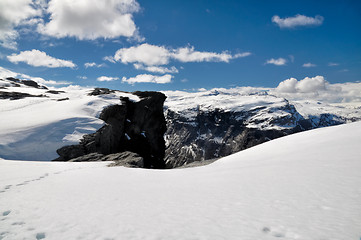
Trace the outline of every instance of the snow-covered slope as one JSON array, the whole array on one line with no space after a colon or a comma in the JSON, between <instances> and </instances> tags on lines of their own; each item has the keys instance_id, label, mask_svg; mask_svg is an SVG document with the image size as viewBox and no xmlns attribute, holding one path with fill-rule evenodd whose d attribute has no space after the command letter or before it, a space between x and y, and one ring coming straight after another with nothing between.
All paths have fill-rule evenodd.
<instances>
[{"instance_id":1,"label":"snow-covered slope","mask_svg":"<svg viewBox=\"0 0 361 240\"><path fill-rule=\"evenodd\" d=\"M13 86L11 81L0 80L0 86L5 86L5 89L0 89L3 92L15 92L26 93L37 96L44 95L41 97L27 97L15 100L7 99L0 99L0 156L7 159L28 160L49 160L57 158L56 150L62 146L77 143L84 134L93 133L103 125L103 121L97 118L99 114L105 106L116 104L120 104L119 96L124 96L129 97L135 101L139 99L137 96L121 92L115 92L110 94L93 96L87 95L94 89L74 86L64 88L56 89L57 94L52 93L47 89L35 88L21 84L17 87Z\"/></svg>"},{"instance_id":2,"label":"snow-covered slope","mask_svg":"<svg viewBox=\"0 0 361 240\"><path fill-rule=\"evenodd\" d=\"M103 163L67 163L27 162L0 160L0 239L157 239L241 239L250 240L259 239L346 240L359 239L361 235L361 172L361 122L313 130L284 137L257 146L219 160L210 165L194 168L163 170L132 169L120 167L109 168Z\"/></svg>"}]
</instances>

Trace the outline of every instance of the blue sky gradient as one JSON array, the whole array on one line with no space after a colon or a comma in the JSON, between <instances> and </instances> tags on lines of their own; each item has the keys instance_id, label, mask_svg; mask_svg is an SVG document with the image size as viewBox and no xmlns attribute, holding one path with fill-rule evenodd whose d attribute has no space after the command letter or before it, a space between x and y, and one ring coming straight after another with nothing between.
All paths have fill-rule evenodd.
<instances>
[{"instance_id":1,"label":"blue sky gradient","mask_svg":"<svg viewBox=\"0 0 361 240\"><path fill-rule=\"evenodd\" d=\"M299 79L321 75L330 83L356 82L361 80L361 1L335 1L214 1L196 0L148 1L138 0L139 10L132 13L133 20L138 30L138 40L122 36L111 38L100 37L90 40L72 36L59 37L49 36L38 31L36 26L13 23L7 25L19 33L18 37L12 40L17 43L16 48L0 47L0 66L11 71L50 80L71 82L76 85L105 87L127 91L142 90L174 90L241 86L276 87L279 82L292 77ZM145 70L134 69L133 62L125 64L120 61L113 63L103 59L107 56L114 56L118 49L127 49L145 43L166 48L171 51L181 48L188 47L200 52L226 53L233 56L240 53L251 52L249 56L231 59L227 62L215 60L209 61L194 61L184 62L170 58L168 64L155 66L169 68L173 66L178 69L178 73L153 73ZM51 68L43 66L34 66L23 61L11 62L9 56L33 49L39 50L54 58L72 61L77 67L63 67ZM281 27L271 20L276 15L283 19L296 17L297 14L315 19L319 16L323 23L299 25L292 27ZM141 74L160 76L171 74L172 80L168 83L139 83L129 84L121 80L135 77ZM268 60L282 58L286 62L282 65L266 64ZM46 11L39 17L46 22L50 21L50 14ZM113 77L114 81L96 81L101 76ZM101 67L85 67L84 63L94 63ZM6 6L0 9L0 16L6 16ZM29 1L23 0L24 4Z\"/></svg>"}]
</instances>

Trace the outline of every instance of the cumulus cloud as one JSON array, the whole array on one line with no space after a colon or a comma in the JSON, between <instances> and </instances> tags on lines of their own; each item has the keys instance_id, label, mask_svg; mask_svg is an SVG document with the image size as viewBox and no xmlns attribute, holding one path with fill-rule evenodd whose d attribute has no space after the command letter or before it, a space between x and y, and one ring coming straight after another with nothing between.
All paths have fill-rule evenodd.
<instances>
[{"instance_id":1,"label":"cumulus cloud","mask_svg":"<svg viewBox=\"0 0 361 240\"><path fill-rule=\"evenodd\" d=\"M328 66L332 67L335 66L339 66L339 63L330 62L329 64L328 62Z\"/></svg>"},{"instance_id":2,"label":"cumulus cloud","mask_svg":"<svg viewBox=\"0 0 361 240\"><path fill-rule=\"evenodd\" d=\"M130 63L141 63L145 65L151 66L158 65L164 65L169 63L170 55L169 50L162 46L156 46L145 43L138 46L134 46L129 48L124 48L120 49L115 53L114 58L115 61L119 61L125 64Z\"/></svg>"},{"instance_id":3,"label":"cumulus cloud","mask_svg":"<svg viewBox=\"0 0 361 240\"><path fill-rule=\"evenodd\" d=\"M31 66L40 67L40 66L52 68L66 67L73 68L77 66L71 61L69 60L64 60L55 58L48 55L44 52L34 49L30 51L23 51L18 54L13 54L7 57L9 61L15 63L24 62Z\"/></svg>"},{"instance_id":4,"label":"cumulus cloud","mask_svg":"<svg viewBox=\"0 0 361 240\"><path fill-rule=\"evenodd\" d=\"M326 90L329 84L324 78L323 76L317 76L311 78L307 77L299 81L297 79L293 78L287 79L279 83L278 87L275 89L279 92L290 93L302 92L300 93L309 93Z\"/></svg>"},{"instance_id":5,"label":"cumulus cloud","mask_svg":"<svg viewBox=\"0 0 361 240\"><path fill-rule=\"evenodd\" d=\"M267 60L265 64L271 64L275 65L280 66L286 65L287 61L287 60L283 58L280 58L276 59L272 58L268 60Z\"/></svg>"},{"instance_id":6,"label":"cumulus cloud","mask_svg":"<svg viewBox=\"0 0 361 240\"><path fill-rule=\"evenodd\" d=\"M79 0L75 1L71 0L49 0L47 11L50 16L50 21L39 25L38 31L44 34L58 38L69 37L74 37L81 40L85 39L92 40L99 38L114 38L122 36L127 37L133 37L137 35L137 29L133 19L133 14L139 11L140 8L138 3L134 0L104 0L100 1L96 0Z\"/></svg>"},{"instance_id":7,"label":"cumulus cloud","mask_svg":"<svg viewBox=\"0 0 361 240\"><path fill-rule=\"evenodd\" d=\"M0 3L0 46L11 49L16 49L17 47L16 39L18 38L19 34L14 28L18 25L35 22L36 20L31 18L42 15L42 11L38 9L39 6L38 1L26 0L1 0Z\"/></svg>"},{"instance_id":8,"label":"cumulus cloud","mask_svg":"<svg viewBox=\"0 0 361 240\"><path fill-rule=\"evenodd\" d=\"M315 77L307 77L301 80L298 80L294 78L287 79L279 83L278 87L273 89L269 89L270 93L277 96L286 98L290 100L315 100L324 102L329 103L357 103L358 107L361 100L361 82L349 83L345 83L331 84L325 80L323 76L317 76Z\"/></svg>"},{"instance_id":9,"label":"cumulus cloud","mask_svg":"<svg viewBox=\"0 0 361 240\"><path fill-rule=\"evenodd\" d=\"M152 75L148 74L140 74L135 77L131 78L122 77L122 82L130 84L139 83L154 83L161 84L170 83L173 77L172 75L168 74L161 76Z\"/></svg>"},{"instance_id":10,"label":"cumulus cloud","mask_svg":"<svg viewBox=\"0 0 361 240\"><path fill-rule=\"evenodd\" d=\"M228 62L232 59L244 57L251 55L251 52L240 53L233 55L227 52L218 53L212 52L202 52L194 50L194 47L185 47L174 49L163 46L158 46L146 43L128 48L124 48L120 49L116 52L114 56L114 60L121 62L125 64L129 63L133 63L142 64L148 66L155 66L164 65L168 64L171 60L176 60L182 62Z\"/></svg>"},{"instance_id":11,"label":"cumulus cloud","mask_svg":"<svg viewBox=\"0 0 361 240\"><path fill-rule=\"evenodd\" d=\"M106 81L106 82L119 80L119 78L118 77L114 77L100 76L102 77L99 77L98 76L97 81L101 81L102 82Z\"/></svg>"},{"instance_id":12,"label":"cumulus cloud","mask_svg":"<svg viewBox=\"0 0 361 240\"><path fill-rule=\"evenodd\" d=\"M305 63L301 66L309 68L310 67L314 67L318 66L315 64L309 63Z\"/></svg>"},{"instance_id":13,"label":"cumulus cloud","mask_svg":"<svg viewBox=\"0 0 361 240\"><path fill-rule=\"evenodd\" d=\"M133 63L134 68L140 70L144 70L150 72L163 74L166 73L177 73L179 72L177 68L173 66L169 68L165 67L157 66L145 66L142 64L135 63L134 65Z\"/></svg>"},{"instance_id":14,"label":"cumulus cloud","mask_svg":"<svg viewBox=\"0 0 361 240\"><path fill-rule=\"evenodd\" d=\"M293 28L301 26L317 26L322 25L324 18L321 16L317 15L314 17L310 17L303 15L298 14L293 17L280 18L280 17L276 15L272 17L272 22L276 23L280 28Z\"/></svg>"},{"instance_id":15,"label":"cumulus cloud","mask_svg":"<svg viewBox=\"0 0 361 240\"><path fill-rule=\"evenodd\" d=\"M98 64L94 62L88 62L84 64L84 66L85 68L94 67L98 68L107 66L103 63L104 64Z\"/></svg>"},{"instance_id":16,"label":"cumulus cloud","mask_svg":"<svg viewBox=\"0 0 361 240\"><path fill-rule=\"evenodd\" d=\"M14 72L8 69L4 68L0 66L0 78L4 79L8 77L12 77L20 79L28 80L32 80L44 85L67 85L72 83L70 82L62 81L46 80L40 77L34 77L24 74Z\"/></svg>"}]
</instances>

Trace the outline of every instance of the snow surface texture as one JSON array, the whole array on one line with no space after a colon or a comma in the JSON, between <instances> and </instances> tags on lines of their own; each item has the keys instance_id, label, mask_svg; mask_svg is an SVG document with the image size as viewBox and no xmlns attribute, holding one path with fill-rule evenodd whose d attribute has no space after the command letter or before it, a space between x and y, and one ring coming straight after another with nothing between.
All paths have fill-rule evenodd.
<instances>
[{"instance_id":1,"label":"snow surface texture","mask_svg":"<svg viewBox=\"0 0 361 240\"><path fill-rule=\"evenodd\" d=\"M121 167L108 168L104 163L69 163L27 162L0 160L0 239L193 239L237 239L252 240L256 239L345 240L359 239L361 235L361 172L361 122L347 124L303 132L274 140L229 156L204 167L167 170L132 169Z\"/></svg>"}]
</instances>

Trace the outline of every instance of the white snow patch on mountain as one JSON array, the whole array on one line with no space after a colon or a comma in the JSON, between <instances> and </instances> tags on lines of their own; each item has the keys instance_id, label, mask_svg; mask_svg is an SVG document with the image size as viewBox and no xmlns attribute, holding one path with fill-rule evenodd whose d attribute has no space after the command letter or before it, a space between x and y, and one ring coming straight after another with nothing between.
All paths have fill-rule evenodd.
<instances>
[{"instance_id":1,"label":"white snow patch on mountain","mask_svg":"<svg viewBox=\"0 0 361 240\"><path fill-rule=\"evenodd\" d=\"M277 139L254 147L221 159L208 166L193 168L166 170L131 169L122 167L105 168L105 163L67 163L27 162L0 160L0 238L4 240L15 239L224 239L297 239L318 240L359 239L361 235L361 173L361 121L349 124L313 130Z\"/></svg>"}]
</instances>

